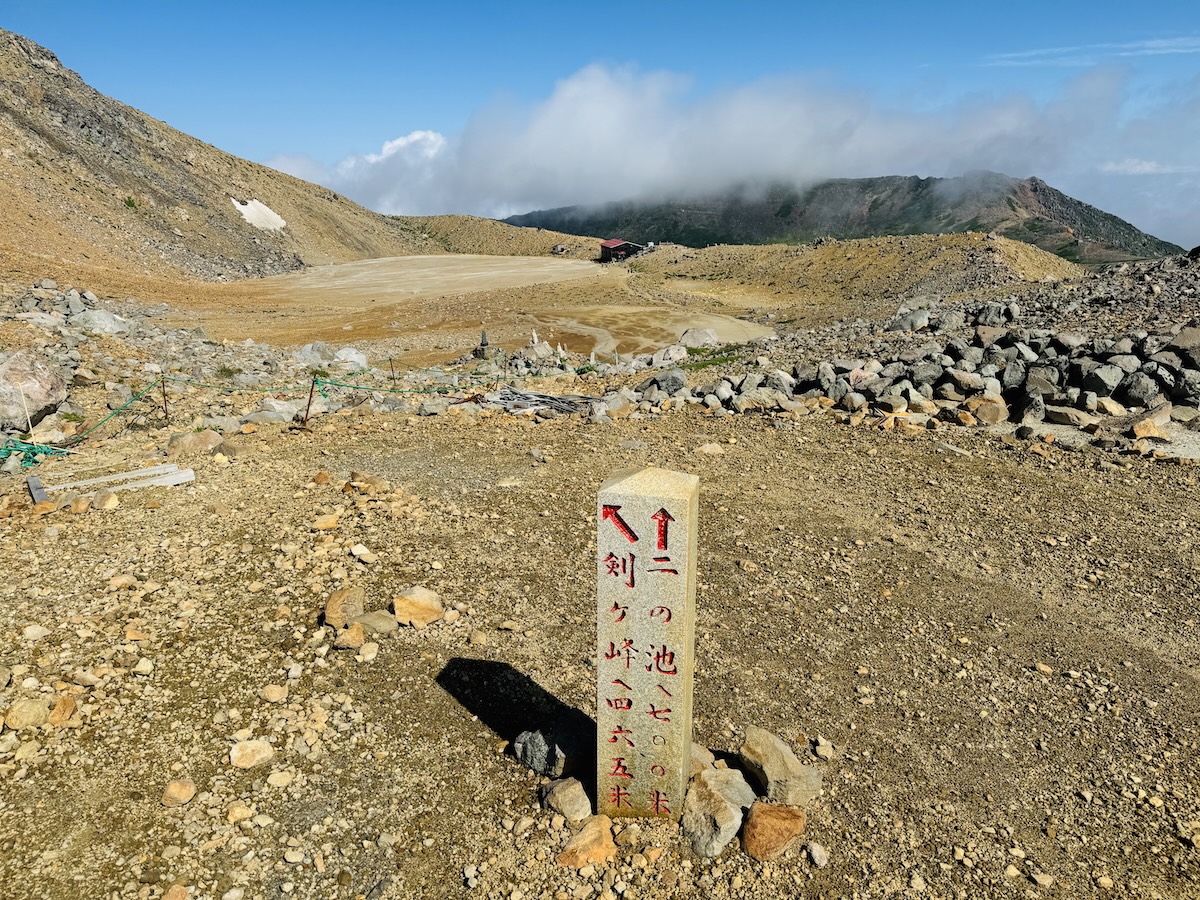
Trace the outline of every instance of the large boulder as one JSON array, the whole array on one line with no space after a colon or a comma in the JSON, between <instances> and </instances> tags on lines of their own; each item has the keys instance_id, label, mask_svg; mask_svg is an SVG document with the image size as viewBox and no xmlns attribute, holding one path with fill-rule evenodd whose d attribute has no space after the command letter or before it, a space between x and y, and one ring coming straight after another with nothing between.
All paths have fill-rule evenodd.
<instances>
[{"instance_id":1,"label":"large boulder","mask_svg":"<svg viewBox=\"0 0 1200 900\"><path fill-rule=\"evenodd\" d=\"M166 458L171 459L204 454L211 454L223 441L223 437L216 431L206 429L198 432L177 433L171 436L166 447Z\"/></svg>"},{"instance_id":2,"label":"large boulder","mask_svg":"<svg viewBox=\"0 0 1200 900\"><path fill-rule=\"evenodd\" d=\"M1096 367L1082 377L1082 386L1084 390L1093 392L1100 396L1110 396L1119 386L1127 374L1119 366L1110 364Z\"/></svg>"},{"instance_id":3,"label":"large boulder","mask_svg":"<svg viewBox=\"0 0 1200 900\"><path fill-rule=\"evenodd\" d=\"M652 357L651 365L656 368L674 364L686 360L688 357L687 349L681 345L675 344L659 349Z\"/></svg>"},{"instance_id":4,"label":"large boulder","mask_svg":"<svg viewBox=\"0 0 1200 900\"><path fill-rule=\"evenodd\" d=\"M334 357L333 363L343 367L352 372L358 372L363 371L369 368L369 361L365 354L361 351L353 347L346 347L338 350Z\"/></svg>"},{"instance_id":5,"label":"large boulder","mask_svg":"<svg viewBox=\"0 0 1200 900\"><path fill-rule=\"evenodd\" d=\"M789 399L776 390L766 387L757 387L740 394L731 400L731 408L738 413L742 413L752 410L769 410L778 408L781 402Z\"/></svg>"},{"instance_id":6,"label":"large boulder","mask_svg":"<svg viewBox=\"0 0 1200 900\"><path fill-rule=\"evenodd\" d=\"M899 312L894 320L887 325L885 330L899 332L915 332L927 328L930 323L931 315L928 309L922 308L906 312Z\"/></svg>"},{"instance_id":7,"label":"large boulder","mask_svg":"<svg viewBox=\"0 0 1200 900\"><path fill-rule=\"evenodd\" d=\"M303 346L300 350L293 353L291 359L303 367L319 368L333 361L335 354L324 342L318 341Z\"/></svg>"},{"instance_id":8,"label":"large boulder","mask_svg":"<svg viewBox=\"0 0 1200 900\"><path fill-rule=\"evenodd\" d=\"M86 332L111 335L130 332L131 328L130 322L108 311L99 309L93 309L71 316L69 320L70 324Z\"/></svg>"},{"instance_id":9,"label":"large boulder","mask_svg":"<svg viewBox=\"0 0 1200 900\"><path fill-rule=\"evenodd\" d=\"M1115 398L1126 405L1147 408L1158 402L1159 392L1159 387L1152 377L1144 371L1139 371L1126 376L1121 382L1118 388L1114 393Z\"/></svg>"},{"instance_id":10,"label":"large boulder","mask_svg":"<svg viewBox=\"0 0 1200 900\"><path fill-rule=\"evenodd\" d=\"M1165 348L1175 353L1190 364L1194 368L1200 368L1200 327L1183 328Z\"/></svg>"},{"instance_id":11,"label":"large boulder","mask_svg":"<svg viewBox=\"0 0 1200 900\"><path fill-rule=\"evenodd\" d=\"M686 348L699 348L719 345L720 341L715 331L710 328L688 328L680 337L678 343Z\"/></svg>"},{"instance_id":12,"label":"large boulder","mask_svg":"<svg viewBox=\"0 0 1200 900\"><path fill-rule=\"evenodd\" d=\"M24 431L30 424L35 425L67 399L67 386L63 376L57 370L27 351L19 351L8 358L0 367L0 428L13 429Z\"/></svg>"}]
</instances>

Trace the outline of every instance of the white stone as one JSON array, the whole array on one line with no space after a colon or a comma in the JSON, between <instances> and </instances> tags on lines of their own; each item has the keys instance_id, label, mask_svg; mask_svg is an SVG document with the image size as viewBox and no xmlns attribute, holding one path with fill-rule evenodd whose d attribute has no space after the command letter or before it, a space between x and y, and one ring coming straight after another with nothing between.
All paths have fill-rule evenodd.
<instances>
[{"instance_id":1,"label":"white stone","mask_svg":"<svg viewBox=\"0 0 1200 900\"><path fill-rule=\"evenodd\" d=\"M274 756L274 748L266 741L261 739L241 740L230 749L230 762L234 767L248 769L264 764L272 760Z\"/></svg>"},{"instance_id":2,"label":"white stone","mask_svg":"<svg viewBox=\"0 0 1200 900\"><path fill-rule=\"evenodd\" d=\"M23 629L22 636L26 641L35 642L47 636L51 633L50 629L40 625L28 625Z\"/></svg>"}]
</instances>

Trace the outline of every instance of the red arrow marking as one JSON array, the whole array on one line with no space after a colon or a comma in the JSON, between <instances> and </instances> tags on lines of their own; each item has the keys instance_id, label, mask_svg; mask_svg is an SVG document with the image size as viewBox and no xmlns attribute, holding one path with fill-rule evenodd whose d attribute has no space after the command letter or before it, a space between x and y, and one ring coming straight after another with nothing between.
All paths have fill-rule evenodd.
<instances>
[{"instance_id":1,"label":"red arrow marking","mask_svg":"<svg viewBox=\"0 0 1200 900\"><path fill-rule=\"evenodd\" d=\"M671 515L663 507L659 511L651 516L652 520L657 521L657 549L665 551L668 547L668 523L675 521Z\"/></svg>"},{"instance_id":2,"label":"red arrow marking","mask_svg":"<svg viewBox=\"0 0 1200 900\"><path fill-rule=\"evenodd\" d=\"M640 539L619 514L620 506L614 505L602 505L601 519L611 521L621 534L631 543L635 543Z\"/></svg>"}]
</instances>

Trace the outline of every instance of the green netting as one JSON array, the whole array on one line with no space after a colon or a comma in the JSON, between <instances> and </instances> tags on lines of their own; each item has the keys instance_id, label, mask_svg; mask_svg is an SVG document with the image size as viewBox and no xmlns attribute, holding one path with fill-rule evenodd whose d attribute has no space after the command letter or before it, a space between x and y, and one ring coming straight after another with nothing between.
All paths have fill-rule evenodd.
<instances>
[{"instance_id":1,"label":"green netting","mask_svg":"<svg viewBox=\"0 0 1200 900\"><path fill-rule=\"evenodd\" d=\"M39 463L38 457L62 456L68 454L67 450L47 445L22 441L15 439L8 439L0 449L0 459L7 459L14 454L22 457L21 466L30 467Z\"/></svg>"}]
</instances>

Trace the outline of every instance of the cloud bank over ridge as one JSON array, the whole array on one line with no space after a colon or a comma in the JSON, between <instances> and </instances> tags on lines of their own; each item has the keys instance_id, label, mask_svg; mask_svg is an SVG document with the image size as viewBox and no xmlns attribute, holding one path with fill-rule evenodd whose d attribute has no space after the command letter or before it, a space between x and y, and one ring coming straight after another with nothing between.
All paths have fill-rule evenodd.
<instances>
[{"instance_id":1,"label":"cloud bank over ridge","mask_svg":"<svg viewBox=\"0 0 1200 900\"><path fill-rule=\"evenodd\" d=\"M534 209L629 198L707 192L741 182L775 179L799 181L892 174L955 175L974 169L988 169L1016 176L1036 175L1161 237L1188 245L1200 241L1195 212L1200 202L1200 76L1180 86L1162 106L1133 109L1124 70L1095 66L1062 83L1053 98L1039 102L1024 94L965 96L934 110L886 105L868 94L800 78L765 80L699 98L692 95L689 78L675 74L592 64L557 83L545 100L524 109L498 102L478 113L460 134L416 130L385 143L378 151L351 156L328 168L302 156L277 157L267 163L283 171L324 184L377 211L393 214L466 213L498 217Z\"/></svg>"}]
</instances>

